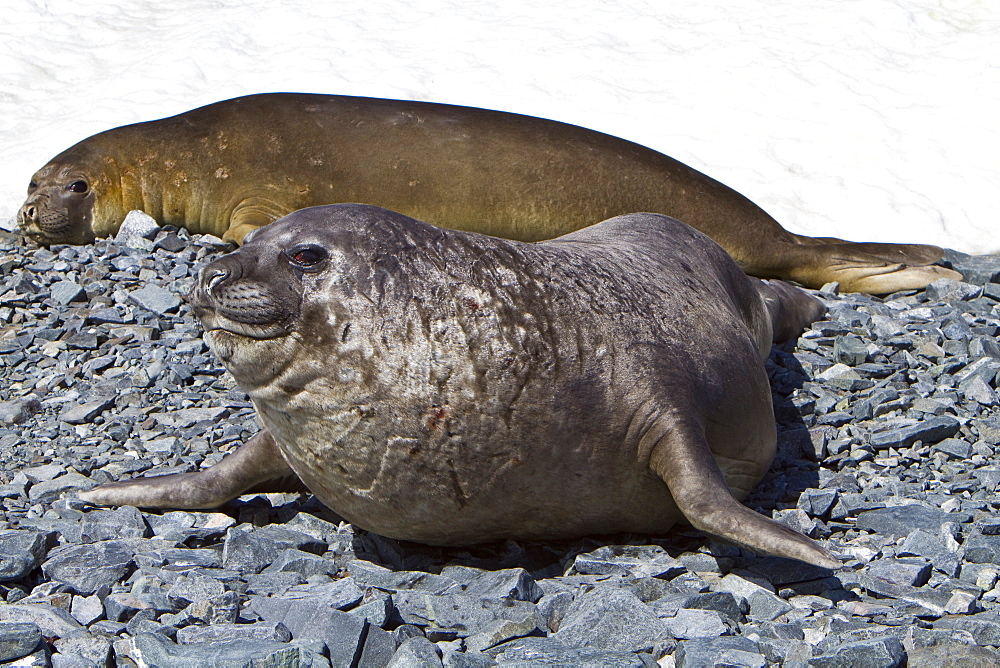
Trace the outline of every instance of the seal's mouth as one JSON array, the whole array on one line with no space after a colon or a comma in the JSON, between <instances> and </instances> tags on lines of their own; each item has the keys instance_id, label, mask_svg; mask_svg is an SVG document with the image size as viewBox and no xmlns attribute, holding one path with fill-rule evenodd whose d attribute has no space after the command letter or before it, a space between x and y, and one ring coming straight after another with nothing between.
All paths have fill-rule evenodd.
<instances>
[{"instance_id":1,"label":"seal's mouth","mask_svg":"<svg viewBox=\"0 0 1000 668\"><path fill-rule=\"evenodd\" d=\"M223 313L202 304L195 305L195 312L201 321L206 339L211 346L211 340L228 339L232 344L237 344L242 340L251 343L255 341L268 341L287 336L289 328L283 322L265 323L248 323L228 318Z\"/></svg>"}]
</instances>

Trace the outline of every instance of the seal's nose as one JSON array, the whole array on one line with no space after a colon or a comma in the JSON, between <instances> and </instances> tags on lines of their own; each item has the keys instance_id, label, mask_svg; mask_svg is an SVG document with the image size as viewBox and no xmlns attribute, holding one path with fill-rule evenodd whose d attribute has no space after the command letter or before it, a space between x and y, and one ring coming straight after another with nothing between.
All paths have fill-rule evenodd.
<instances>
[{"instance_id":1,"label":"seal's nose","mask_svg":"<svg viewBox=\"0 0 1000 668\"><path fill-rule=\"evenodd\" d=\"M201 280L204 291L211 293L213 289L227 279L230 275L230 270L217 264L206 268L202 273Z\"/></svg>"},{"instance_id":2,"label":"seal's nose","mask_svg":"<svg viewBox=\"0 0 1000 668\"><path fill-rule=\"evenodd\" d=\"M19 224L23 226L29 224L37 224L38 220L38 211L34 202L28 202L23 205L19 211L18 218Z\"/></svg>"}]
</instances>

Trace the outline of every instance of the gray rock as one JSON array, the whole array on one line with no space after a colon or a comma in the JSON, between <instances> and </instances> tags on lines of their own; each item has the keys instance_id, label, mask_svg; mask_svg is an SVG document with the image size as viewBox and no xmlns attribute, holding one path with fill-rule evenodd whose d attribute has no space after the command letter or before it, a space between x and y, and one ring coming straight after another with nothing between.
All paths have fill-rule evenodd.
<instances>
[{"instance_id":1,"label":"gray rock","mask_svg":"<svg viewBox=\"0 0 1000 668\"><path fill-rule=\"evenodd\" d=\"M222 562L224 567L237 570L244 573L258 573L273 562L278 550L277 544L273 541L258 535L257 532L249 533L236 528L231 528L227 533L222 552Z\"/></svg>"},{"instance_id":2,"label":"gray rock","mask_svg":"<svg viewBox=\"0 0 1000 668\"><path fill-rule=\"evenodd\" d=\"M153 240L159 231L159 225L151 216L141 211L129 211L114 238L115 243L120 245L131 246L139 239Z\"/></svg>"},{"instance_id":3,"label":"gray rock","mask_svg":"<svg viewBox=\"0 0 1000 668\"><path fill-rule=\"evenodd\" d=\"M319 555L323 555L327 550L328 544L323 540L318 539L307 533L272 524L260 528L254 531L254 536L271 542L279 549L293 549Z\"/></svg>"},{"instance_id":4,"label":"gray rock","mask_svg":"<svg viewBox=\"0 0 1000 668\"><path fill-rule=\"evenodd\" d=\"M352 578L348 577L322 584L298 584L290 586L274 596L270 597L272 602L276 600L287 601L319 603L334 609L346 610L354 607L362 600L364 593ZM263 597L254 597L250 599L255 602ZM266 605L266 601L261 601L261 605Z\"/></svg>"},{"instance_id":5,"label":"gray rock","mask_svg":"<svg viewBox=\"0 0 1000 668\"><path fill-rule=\"evenodd\" d=\"M721 614L715 610L695 609L687 609L681 608L674 616L662 618L672 636L677 639L682 640L697 638L715 637L729 634L732 630L731 626Z\"/></svg>"},{"instance_id":6,"label":"gray rock","mask_svg":"<svg viewBox=\"0 0 1000 668\"><path fill-rule=\"evenodd\" d=\"M933 534L920 528L911 532L897 550L897 557L906 557L917 556L929 559L936 565L950 558L956 558L956 554L946 547L939 534Z\"/></svg>"},{"instance_id":7,"label":"gray rock","mask_svg":"<svg viewBox=\"0 0 1000 668\"><path fill-rule=\"evenodd\" d=\"M551 594L547 594L540 599L536 608L540 628L553 632L558 631L562 620L566 612L574 599L573 595L569 592L559 592Z\"/></svg>"},{"instance_id":8,"label":"gray rock","mask_svg":"<svg viewBox=\"0 0 1000 668\"><path fill-rule=\"evenodd\" d=\"M295 644L261 640L245 639L236 641L196 643L179 645L161 636L148 633L142 633L137 636L118 641L113 645L117 654L129 658L140 668L189 668L193 666L273 666L321 667L329 664L322 656Z\"/></svg>"},{"instance_id":9,"label":"gray rock","mask_svg":"<svg viewBox=\"0 0 1000 668\"><path fill-rule=\"evenodd\" d=\"M67 305L73 302L84 302L87 298L84 288L74 281L67 280L63 280L55 283L51 286L50 291L51 297L57 302L63 305Z\"/></svg>"},{"instance_id":10,"label":"gray rock","mask_svg":"<svg viewBox=\"0 0 1000 668\"><path fill-rule=\"evenodd\" d=\"M32 623L6 623L0 623L0 662L7 662L27 656L35 652L39 647L42 638L41 631L38 626Z\"/></svg>"},{"instance_id":11,"label":"gray rock","mask_svg":"<svg viewBox=\"0 0 1000 668\"><path fill-rule=\"evenodd\" d=\"M96 595L88 596L77 596L72 597L70 613L74 619L84 626L88 626L100 619L104 616L104 607L100 597Z\"/></svg>"},{"instance_id":12,"label":"gray rock","mask_svg":"<svg viewBox=\"0 0 1000 668\"><path fill-rule=\"evenodd\" d=\"M482 628L466 637L464 643L465 647L472 651L480 652L515 638L525 637L535 632L538 626L538 619L536 614L532 611L516 619L498 618L488 623Z\"/></svg>"},{"instance_id":13,"label":"gray rock","mask_svg":"<svg viewBox=\"0 0 1000 668\"><path fill-rule=\"evenodd\" d=\"M361 604L354 608L348 610L349 614L357 616L364 619L374 626L385 627L389 622L395 612L395 608L392 601L391 595L377 590L370 589L364 598L369 602Z\"/></svg>"},{"instance_id":14,"label":"gray rock","mask_svg":"<svg viewBox=\"0 0 1000 668\"><path fill-rule=\"evenodd\" d=\"M106 618L113 621L127 622L142 611L149 611L155 613L149 617L176 611L179 606L175 605L163 594L149 592L145 593L115 592L104 596L103 605Z\"/></svg>"},{"instance_id":15,"label":"gray rock","mask_svg":"<svg viewBox=\"0 0 1000 668\"><path fill-rule=\"evenodd\" d=\"M229 416L231 412L228 407L199 407L197 408L181 409L160 413L153 413L149 416L162 426L175 429L185 429L191 427L200 422L208 422L215 423Z\"/></svg>"},{"instance_id":16,"label":"gray rock","mask_svg":"<svg viewBox=\"0 0 1000 668\"><path fill-rule=\"evenodd\" d=\"M977 644L995 647L1000 646L1000 615L994 612L982 612L977 614L967 615L946 616L934 621L934 629L953 629L965 631L971 634Z\"/></svg>"},{"instance_id":17,"label":"gray rock","mask_svg":"<svg viewBox=\"0 0 1000 668\"><path fill-rule=\"evenodd\" d=\"M222 566L220 555L217 550L207 549L166 548L162 549L151 549L135 555L134 560L139 567L145 570L153 570L168 564L175 568L199 567L210 568L218 568Z\"/></svg>"},{"instance_id":18,"label":"gray rock","mask_svg":"<svg viewBox=\"0 0 1000 668\"><path fill-rule=\"evenodd\" d=\"M188 622L209 624L236 623L240 610L240 596L235 592L227 591L219 595L194 601L184 609L183 614Z\"/></svg>"},{"instance_id":19,"label":"gray rock","mask_svg":"<svg viewBox=\"0 0 1000 668\"><path fill-rule=\"evenodd\" d=\"M143 308L158 315L165 315L176 311L179 307L181 303L180 297L165 289L152 285L148 285L128 293L129 299Z\"/></svg>"},{"instance_id":20,"label":"gray rock","mask_svg":"<svg viewBox=\"0 0 1000 668\"><path fill-rule=\"evenodd\" d=\"M708 639L694 639L680 643L674 655L676 668L700 668L706 666L738 666L760 668L768 664L758 643L746 638L738 637L720 637Z\"/></svg>"},{"instance_id":21,"label":"gray rock","mask_svg":"<svg viewBox=\"0 0 1000 668\"><path fill-rule=\"evenodd\" d=\"M0 402L0 426L8 426L22 423L41 410L42 406L37 397L33 396L29 396L6 402Z\"/></svg>"},{"instance_id":22,"label":"gray rock","mask_svg":"<svg viewBox=\"0 0 1000 668\"><path fill-rule=\"evenodd\" d=\"M331 664L335 666L350 664L361 646L368 623L363 619L334 609L322 603L307 600L301 601L277 598L254 598L252 610L266 622L283 624L291 633L295 640L315 640L325 642L328 648Z\"/></svg>"},{"instance_id":23,"label":"gray rock","mask_svg":"<svg viewBox=\"0 0 1000 668\"><path fill-rule=\"evenodd\" d=\"M305 578L319 574L336 574L338 570L336 563L323 557L299 550L293 549L286 549L279 552L272 563L267 567L265 572L271 573L280 572L297 572Z\"/></svg>"},{"instance_id":24,"label":"gray rock","mask_svg":"<svg viewBox=\"0 0 1000 668\"><path fill-rule=\"evenodd\" d=\"M74 663L63 663L59 665L88 666L106 666L111 658L112 643L108 638L101 635L81 632L68 637L60 638L54 641L55 648L58 654L53 655L53 668L60 662L55 657L74 657Z\"/></svg>"},{"instance_id":25,"label":"gray rock","mask_svg":"<svg viewBox=\"0 0 1000 668\"><path fill-rule=\"evenodd\" d=\"M764 590L758 590L751 593L746 599L749 605L748 617L753 620L762 621L772 621L792 610L792 606L784 600L779 597Z\"/></svg>"},{"instance_id":26,"label":"gray rock","mask_svg":"<svg viewBox=\"0 0 1000 668\"><path fill-rule=\"evenodd\" d=\"M61 547L51 551L48 558L42 565L42 570L45 575L53 580L70 585L76 591L82 594L92 594L102 586L115 584L124 577L133 561L133 548L124 540L107 540L84 545Z\"/></svg>"},{"instance_id":27,"label":"gray rock","mask_svg":"<svg viewBox=\"0 0 1000 668\"><path fill-rule=\"evenodd\" d=\"M149 536L151 532L140 512L134 507L127 506L114 510L106 510L92 511L85 514L81 520L81 541L90 543L121 538L141 538Z\"/></svg>"},{"instance_id":28,"label":"gray rock","mask_svg":"<svg viewBox=\"0 0 1000 668\"><path fill-rule=\"evenodd\" d=\"M952 458L962 460L966 459L972 455L972 446L966 441L961 439L951 438L942 441L933 446L932 450L936 452L943 452Z\"/></svg>"},{"instance_id":29,"label":"gray rock","mask_svg":"<svg viewBox=\"0 0 1000 668\"><path fill-rule=\"evenodd\" d=\"M464 637L494 629L494 622L500 618L528 627L523 636L539 624L534 607L530 603L508 599L487 599L462 593L451 593L436 595L420 592L400 591L393 596L393 603L402 622L428 627L428 632L444 632L452 637Z\"/></svg>"},{"instance_id":30,"label":"gray rock","mask_svg":"<svg viewBox=\"0 0 1000 668\"><path fill-rule=\"evenodd\" d=\"M529 574L523 568L506 569L495 571L487 571L462 567L451 566L442 570L442 576L448 577L463 585L465 594L482 598L498 598L536 602L542 597L543 591Z\"/></svg>"},{"instance_id":31,"label":"gray rock","mask_svg":"<svg viewBox=\"0 0 1000 668\"><path fill-rule=\"evenodd\" d=\"M933 301L958 301L970 299L980 295L983 292L980 286L975 284L949 279L938 279L926 287L926 293L929 300Z\"/></svg>"},{"instance_id":32,"label":"gray rock","mask_svg":"<svg viewBox=\"0 0 1000 668\"><path fill-rule=\"evenodd\" d=\"M648 577L658 577L669 579L686 571L686 567L679 561L669 556L661 546L612 545L602 547L592 552L578 555L574 562L574 567L578 573L605 575L626 575L633 578Z\"/></svg>"},{"instance_id":33,"label":"gray rock","mask_svg":"<svg viewBox=\"0 0 1000 668\"><path fill-rule=\"evenodd\" d=\"M366 627L366 632L357 664L358 668L380 668L387 665L392 658L398 646L394 634L371 624Z\"/></svg>"},{"instance_id":34,"label":"gray rock","mask_svg":"<svg viewBox=\"0 0 1000 668\"><path fill-rule=\"evenodd\" d=\"M862 666L874 668L896 668L904 663L906 659L906 653L899 639L891 635L873 639L844 643L819 656L815 656L809 661L809 665L821 668L846 668L856 666Z\"/></svg>"},{"instance_id":35,"label":"gray rock","mask_svg":"<svg viewBox=\"0 0 1000 668\"><path fill-rule=\"evenodd\" d=\"M355 559L348 561L347 567L350 574L359 585L377 587L388 591L411 590L423 591L430 593L441 593L459 586L453 579L440 575L416 571L392 571L383 567L364 561Z\"/></svg>"},{"instance_id":36,"label":"gray rock","mask_svg":"<svg viewBox=\"0 0 1000 668\"><path fill-rule=\"evenodd\" d=\"M45 555L45 535L40 532L24 530L12 530L10 531L0 531L0 582L6 582L19 580L25 577L40 564Z\"/></svg>"},{"instance_id":37,"label":"gray rock","mask_svg":"<svg viewBox=\"0 0 1000 668\"><path fill-rule=\"evenodd\" d=\"M877 578L893 584L897 584L909 586L921 586L928 581L931 571L931 564L921 561L887 559L869 563L868 575L873 578Z\"/></svg>"},{"instance_id":38,"label":"gray rock","mask_svg":"<svg viewBox=\"0 0 1000 668\"><path fill-rule=\"evenodd\" d=\"M817 375L816 379L822 382L826 385L837 389L851 392L866 389L873 386L874 382L864 378L855 370L843 363L837 363L828 369Z\"/></svg>"},{"instance_id":39,"label":"gray rock","mask_svg":"<svg viewBox=\"0 0 1000 668\"><path fill-rule=\"evenodd\" d=\"M947 614L947 609L952 596L949 592L932 589L925 589L892 583L863 573L860 579L865 590L878 597L898 599L920 607L914 612L923 617L937 617Z\"/></svg>"},{"instance_id":40,"label":"gray rock","mask_svg":"<svg viewBox=\"0 0 1000 668\"><path fill-rule=\"evenodd\" d=\"M944 416L925 420L911 426L874 433L870 439L871 445L879 450L891 448L905 448L910 447L918 441L928 444L933 444L955 435L959 431L960 424L955 418Z\"/></svg>"},{"instance_id":41,"label":"gray rock","mask_svg":"<svg viewBox=\"0 0 1000 668\"><path fill-rule=\"evenodd\" d=\"M213 578L198 574L184 575L177 578L166 592L166 596L172 601L181 606L185 606L198 601L206 601L223 595L226 590L223 583Z\"/></svg>"},{"instance_id":42,"label":"gray rock","mask_svg":"<svg viewBox=\"0 0 1000 668\"><path fill-rule=\"evenodd\" d=\"M974 375L959 385L959 390L967 401L973 401L983 406L993 406L997 405L998 401L996 393L982 377L978 375Z\"/></svg>"},{"instance_id":43,"label":"gray rock","mask_svg":"<svg viewBox=\"0 0 1000 668\"><path fill-rule=\"evenodd\" d=\"M993 385L997 374L1000 369L1000 361L992 357L982 357L975 360L954 374L955 381L960 385L965 383L974 377L978 377L989 385Z\"/></svg>"},{"instance_id":44,"label":"gray rock","mask_svg":"<svg viewBox=\"0 0 1000 668\"><path fill-rule=\"evenodd\" d=\"M966 541L964 559L973 563L984 563L1000 565L1000 536L996 535L990 535L974 534Z\"/></svg>"},{"instance_id":45,"label":"gray rock","mask_svg":"<svg viewBox=\"0 0 1000 668\"><path fill-rule=\"evenodd\" d=\"M424 637L414 637L408 639L398 646L386 668L433 668L442 666L442 661L434 644Z\"/></svg>"},{"instance_id":46,"label":"gray rock","mask_svg":"<svg viewBox=\"0 0 1000 668\"><path fill-rule=\"evenodd\" d=\"M640 668L648 665L632 652L609 651L583 647L569 646L550 636L549 638L521 638L500 645L485 653L495 657L499 666L571 666L583 668Z\"/></svg>"},{"instance_id":47,"label":"gray rock","mask_svg":"<svg viewBox=\"0 0 1000 668\"><path fill-rule=\"evenodd\" d=\"M613 651L650 651L672 640L670 629L653 611L649 606L641 602L633 593L613 587L601 586L579 595L567 611L558 630L552 637L568 646L580 646Z\"/></svg>"},{"instance_id":48,"label":"gray rock","mask_svg":"<svg viewBox=\"0 0 1000 668\"><path fill-rule=\"evenodd\" d=\"M444 668L490 668L498 664L488 656L480 652L462 651L454 651L452 652L445 652L443 656L443 664Z\"/></svg>"},{"instance_id":49,"label":"gray rock","mask_svg":"<svg viewBox=\"0 0 1000 668\"><path fill-rule=\"evenodd\" d=\"M854 336L837 336L834 342L833 351L833 358L836 362L845 364L849 366L856 366L865 362L868 356L868 350L866 345L858 338Z\"/></svg>"},{"instance_id":50,"label":"gray rock","mask_svg":"<svg viewBox=\"0 0 1000 668\"><path fill-rule=\"evenodd\" d=\"M249 639L282 642L287 642L291 640L291 633L282 623L262 622L246 624L219 624L203 626L188 626L177 630L177 642L181 644L216 642L225 642Z\"/></svg>"},{"instance_id":51,"label":"gray rock","mask_svg":"<svg viewBox=\"0 0 1000 668\"><path fill-rule=\"evenodd\" d=\"M989 357L1000 360L1000 346L995 339L987 337L976 337L969 342L969 354L971 358L976 358Z\"/></svg>"},{"instance_id":52,"label":"gray rock","mask_svg":"<svg viewBox=\"0 0 1000 668\"><path fill-rule=\"evenodd\" d=\"M95 418L102 414L114 405L115 401L115 397L105 397L82 404L68 406L60 415L59 419L69 424L84 424L93 422Z\"/></svg>"},{"instance_id":53,"label":"gray rock","mask_svg":"<svg viewBox=\"0 0 1000 668\"><path fill-rule=\"evenodd\" d=\"M48 604L35 603L33 604L0 604L0 623L28 623L36 625L45 637L61 637L70 635L84 628L66 611Z\"/></svg>"},{"instance_id":54,"label":"gray rock","mask_svg":"<svg viewBox=\"0 0 1000 668\"><path fill-rule=\"evenodd\" d=\"M961 273L965 282L980 286L993 282L1000 282L1000 255L970 255L962 254L949 250L947 257L949 264L957 271Z\"/></svg>"},{"instance_id":55,"label":"gray rock","mask_svg":"<svg viewBox=\"0 0 1000 668\"><path fill-rule=\"evenodd\" d=\"M936 645L907 649L908 666L924 668L957 668L961 667L978 668L988 668L992 666L1000 665L1000 653L983 647L967 645L955 642L949 642Z\"/></svg>"},{"instance_id":56,"label":"gray rock","mask_svg":"<svg viewBox=\"0 0 1000 668\"><path fill-rule=\"evenodd\" d=\"M864 530L869 530L885 536L904 537L917 529L921 529L929 533L938 534L942 524L954 520L948 513L918 505L903 505L861 512L857 517L856 528Z\"/></svg>"}]
</instances>

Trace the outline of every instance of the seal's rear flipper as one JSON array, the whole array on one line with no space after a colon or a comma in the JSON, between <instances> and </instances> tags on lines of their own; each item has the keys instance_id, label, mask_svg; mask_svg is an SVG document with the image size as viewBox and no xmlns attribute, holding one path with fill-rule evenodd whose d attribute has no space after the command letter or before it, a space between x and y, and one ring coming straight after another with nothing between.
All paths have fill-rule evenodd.
<instances>
[{"instance_id":1,"label":"seal's rear flipper","mask_svg":"<svg viewBox=\"0 0 1000 668\"><path fill-rule=\"evenodd\" d=\"M666 483L681 513L697 529L761 553L794 559L829 569L841 568L842 564L829 552L811 539L757 513L739 503L733 496L699 428L682 425L663 436L654 447L650 457L650 466Z\"/></svg>"},{"instance_id":2,"label":"seal's rear flipper","mask_svg":"<svg viewBox=\"0 0 1000 668\"><path fill-rule=\"evenodd\" d=\"M844 292L863 292L873 294L887 294L901 290L922 289L932 282L943 278L961 280L962 274L934 263L943 259L943 250L936 246L917 244L859 243L830 238L815 238L796 236L797 245L787 249L787 270L779 273L784 277L810 287L817 289L830 282L838 282Z\"/></svg>"},{"instance_id":3,"label":"seal's rear flipper","mask_svg":"<svg viewBox=\"0 0 1000 668\"><path fill-rule=\"evenodd\" d=\"M779 280L751 279L756 289L763 299L770 317L773 343L779 343L798 338L809 325L823 317L827 309L821 300L790 284Z\"/></svg>"},{"instance_id":4,"label":"seal's rear flipper","mask_svg":"<svg viewBox=\"0 0 1000 668\"><path fill-rule=\"evenodd\" d=\"M202 509L216 508L239 495L252 491L289 491L289 479L294 483L297 479L282 457L268 431L263 430L218 463L203 471L158 476L104 484L79 494L80 500L99 505L128 505L143 508ZM298 491L300 484L292 491Z\"/></svg>"}]
</instances>

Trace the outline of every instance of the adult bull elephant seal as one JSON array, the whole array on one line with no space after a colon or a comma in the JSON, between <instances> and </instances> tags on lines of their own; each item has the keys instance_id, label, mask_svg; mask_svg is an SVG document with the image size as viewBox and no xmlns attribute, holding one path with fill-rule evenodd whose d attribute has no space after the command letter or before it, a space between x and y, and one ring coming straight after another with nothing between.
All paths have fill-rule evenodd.
<instances>
[{"instance_id":1,"label":"adult bull elephant seal","mask_svg":"<svg viewBox=\"0 0 1000 668\"><path fill-rule=\"evenodd\" d=\"M679 221L657 214L624 215L556 239L533 244L438 228L386 210L364 205L336 205L301 210L256 233L244 247L204 267L190 299L205 328L205 340L252 399L265 431L207 471L108 484L80 495L89 502L156 507L213 507L260 483L294 472L321 501L358 526L392 537L438 545L461 545L506 538L541 539L622 532L661 534L679 520L754 549L829 567L840 563L813 541L739 504L769 469L777 439L764 361L776 332L790 335L824 312L818 300L787 284L749 279L716 243Z\"/></svg>"},{"instance_id":2,"label":"adult bull elephant seal","mask_svg":"<svg viewBox=\"0 0 1000 668\"><path fill-rule=\"evenodd\" d=\"M861 244L793 235L747 198L701 173L658 152L615 137L555 121L488 110L419 102L291 93L255 95L227 100L165 119L121 127L90 137L52 159L34 175L18 218L24 231L42 243L84 243L115 232L130 209L141 209L159 221L240 243L247 232L300 208L342 202L359 202L382 206L437 225L527 241L553 238L613 216L638 211L659 212L678 218L715 239L751 276L791 279L813 288L837 280L844 290L882 293L921 287L941 277L959 278L960 274L933 264L943 256L940 248L925 245Z\"/></svg>"}]
</instances>

